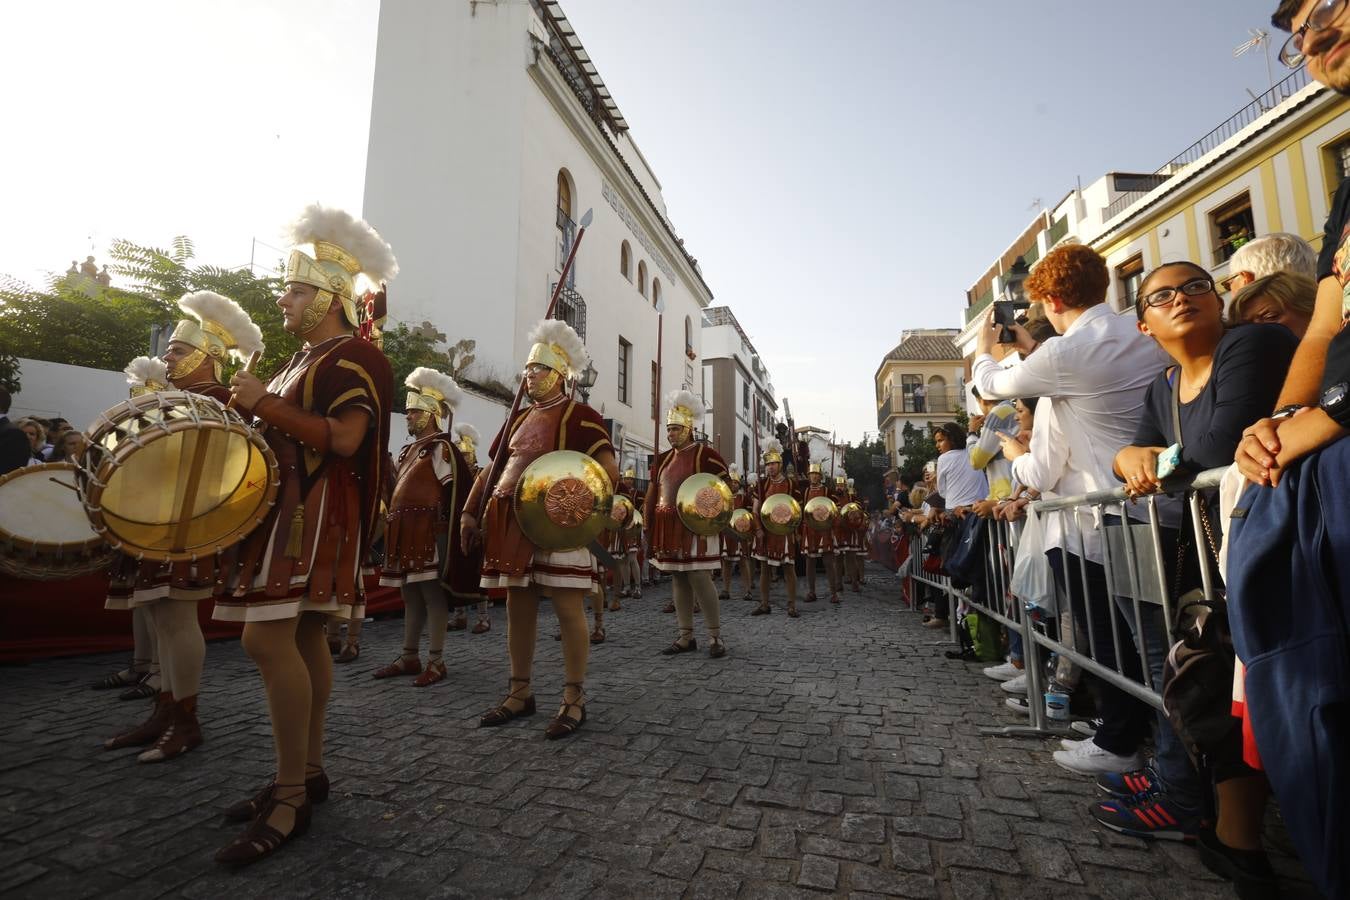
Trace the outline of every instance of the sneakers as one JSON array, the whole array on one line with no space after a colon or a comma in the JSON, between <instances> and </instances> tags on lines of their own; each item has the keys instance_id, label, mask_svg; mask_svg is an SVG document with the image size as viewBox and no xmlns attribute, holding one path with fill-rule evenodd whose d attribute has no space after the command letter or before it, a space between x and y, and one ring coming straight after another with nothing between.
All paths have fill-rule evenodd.
<instances>
[{"instance_id":1,"label":"sneakers","mask_svg":"<svg viewBox=\"0 0 1350 900\"><path fill-rule=\"evenodd\" d=\"M1087 737L1094 737L1097 731L1101 726L1102 722L1102 718L1093 718L1089 720L1076 720L1071 723L1070 728L1074 731Z\"/></svg>"},{"instance_id":2,"label":"sneakers","mask_svg":"<svg viewBox=\"0 0 1350 900\"><path fill-rule=\"evenodd\" d=\"M1001 688L1005 693L1027 695L1027 680L1025 672L1001 684Z\"/></svg>"},{"instance_id":3,"label":"sneakers","mask_svg":"<svg viewBox=\"0 0 1350 900\"><path fill-rule=\"evenodd\" d=\"M1139 800L1115 799L1104 800L1091 806L1088 811L1098 823L1117 832L1140 838L1181 841L1194 841L1200 830L1199 811L1180 805L1166 795L1159 793Z\"/></svg>"},{"instance_id":4,"label":"sneakers","mask_svg":"<svg viewBox=\"0 0 1350 900\"><path fill-rule=\"evenodd\" d=\"M1159 791L1161 786L1157 774L1151 765L1141 770L1122 773L1103 773L1096 778L1096 786L1101 792L1112 798L1137 801L1145 798Z\"/></svg>"},{"instance_id":5,"label":"sneakers","mask_svg":"<svg viewBox=\"0 0 1350 900\"><path fill-rule=\"evenodd\" d=\"M1228 847L1219 840L1212 829L1206 828L1198 832L1196 844L1201 861L1210 871L1233 882L1238 896L1244 900L1275 900L1281 896L1278 880L1265 853L1258 851L1244 851Z\"/></svg>"},{"instance_id":6,"label":"sneakers","mask_svg":"<svg viewBox=\"0 0 1350 900\"><path fill-rule=\"evenodd\" d=\"M1068 751L1076 751L1080 748L1092 743L1092 738L1079 739L1063 738L1060 743L1062 749Z\"/></svg>"},{"instance_id":7,"label":"sneakers","mask_svg":"<svg viewBox=\"0 0 1350 900\"><path fill-rule=\"evenodd\" d=\"M1026 696L1014 696L1005 699L1005 706L1020 713L1025 713L1029 712L1030 704Z\"/></svg>"},{"instance_id":8,"label":"sneakers","mask_svg":"<svg viewBox=\"0 0 1350 900\"><path fill-rule=\"evenodd\" d=\"M1014 665L1010 660L1000 665L986 668L981 671L985 676L996 681L1004 682L1015 678L1022 673L1022 669Z\"/></svg>"},{"instance_id":9,"label":"sneakers","mask_svg":"<svg viewBox=\"0 0 1350 900\"><path fill-rule=\"evenodd\" d=\"M1089 739L1072 747L1053 752L1054 763L1065 769L1076 773L1095 776L1099 774L1113 772L1118 773L1129 772L1141 769L1144 763L1142 756L1137 751L1127 756L1117 755L1104 750Z\"/></svg>"}]
</instances>

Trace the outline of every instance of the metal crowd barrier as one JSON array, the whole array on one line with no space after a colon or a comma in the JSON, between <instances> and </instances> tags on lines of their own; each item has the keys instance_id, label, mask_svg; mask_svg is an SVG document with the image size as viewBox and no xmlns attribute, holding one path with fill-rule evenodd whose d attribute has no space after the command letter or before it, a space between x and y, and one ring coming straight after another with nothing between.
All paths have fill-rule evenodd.
<instances>
[{"instance_id":1,"label":"metal crowd barrier","mask_svg":"<svg viewBox=\"0 0 1350 900\"><path fill-rule=\"evenodd\" d=\"M907 570L901 574L948 595L951 642L958 643L958 617L964 608L988 617L1021 636L1028 697L1028 725L984 728L981 733L1014 736L1043 736L1063 733L1045 714L1045 654L1052 653L1158 709L1162 709L1161 684L1155 682L1152 663L1157 662L1148 651L1145 626L1155 618L1148 606L1160 608L1162 633L1157 636L1165 655L1176 613L1163 557L1162 521L1159 508L1169 495L1184 494L1189 508L1193 535L1190 552L1199 554L1199 573L1206 600L1214 600L1215 590L1202 521L1199 492L1217 487L1227 468L1215 468L1188 479L1168 480L1160 492L1131 501L1124 488L1038 501L1033 505L1046 530L1053 515L1059 517L1063 548L1081 560L1087 560L1086 530L1100 533L1114 666L1101 661L1094 610L1086 601L1089 593L1087 567L1064 565L1064 579L1078 578L1083 603L1076 606L1072 592L1062 591L1058 578L1050 578L1060 615L1038 623L1011 589L1016 543L1023 524L988 520L982 603L971 589L954 589L950 577L922 572L922 535L906 532L911 544ZM1141 678L1136 680L1125 673L1126 652L1138 655ZM1123 603L1122 614L1132 617L1133 632L1123 634L1114 611ZM1142 507L1147 521L1129 518L1129 512ZM1086 641L1074 638L1079 622L1085 623ZM1120 522L1097 527L1096 521L1114 515ZM1067 621L1067 630L1047 626Z\"/></svg>"}]
</instances>

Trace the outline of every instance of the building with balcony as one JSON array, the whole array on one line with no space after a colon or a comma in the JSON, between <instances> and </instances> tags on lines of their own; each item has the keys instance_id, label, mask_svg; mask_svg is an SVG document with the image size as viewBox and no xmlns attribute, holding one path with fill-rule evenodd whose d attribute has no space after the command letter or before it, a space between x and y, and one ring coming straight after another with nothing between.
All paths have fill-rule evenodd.
<instances>
[{"instance_id":1,"label":"building with balcony","mask_svg":"<svg viewBox=\"0 0 1350 900\"><path fill-rule=\"evenodd\" d=\"M739 463L746 472L757 471L761 442L773 432L778 406L768 369L741 325L728 307L718 306L705 309L702 316L702 395L710 409L705 425L710 441L726 461Z\"/></svg>"},{"instance_id":2,"label":"building with balcony","mask_svg":"<svg viewBox=\"0 0 1350 900\"><path fill-rule=\"evenodd\" d=\"M954 342L961 330L954 329L920 329L903 331L900 343L884 357L874 377L878 410L877 423L890 460L896 463L898 450L903 446L905 425L921 429L950 419L965 404L965 369L961 351Z\"/></svg>"},{"instance_id":3,"label":"building with balcony","mask_svg":"<svg viewBox=\"0 0 1350 900\"><path fill-rule=\"evenodd\" d=\"M475 361L466 374L479 383L514 386L528 349L528 333L544 312L586 210L594 214L561 295L557 314L582 333L596 372L588 401L608 419L623 464L643 469L664 421L660 395L683 386L698 391L702 372L702 312L712 301L712 292L673 226L658 178L643 157L613 96L556 0L498 0L381 4L363 214L394 247L402 269L389 294L392 320L430 323L453 341L474 338ZM495 431L506 413L503 406L495 421L474 421L486 435Z\"/></svg>"}]
</instances>

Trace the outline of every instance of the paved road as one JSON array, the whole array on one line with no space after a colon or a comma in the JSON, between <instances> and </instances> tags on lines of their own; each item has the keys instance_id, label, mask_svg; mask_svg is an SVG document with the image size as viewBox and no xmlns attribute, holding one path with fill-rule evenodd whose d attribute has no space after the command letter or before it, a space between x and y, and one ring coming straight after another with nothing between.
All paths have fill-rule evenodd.
<instances>
[{"instance_id":1,"label":"paved road","mask_svg":"<svg viewBox=\"0 0 1350 900\"><path fill-rule=\"evenodd\" d=\"M933 635L893 603L895 579L875 568L862 595L848 595L842 607L810 603L797 621L782 614L751 618L749 602L729 601L724 619L728 657L656 655L673 636L673 617L660 612L669 588L660 588L608 619L610 639L590 658L590 718L580 735L562 743L543 741L544 715L493 730L475 729L476 715L499 699L507 683L503 609L496 608L490 634L449 636L450 680L419 690L405 680L374 682L368 674L401 646L400 619L368 625L362 660L339 670L329 720L333 799L318 809L311 832L281 855L240 873L219 872L210 855L235 832L217 811L261 786L271 771L270 736L259 683L236 641L210 645L201 707L208 743L188 757L163 765L137 765L133 752L103 753L98 742L144 711L83 686L122 661L106 655L2 669L5 727L0 728L0 895L43 897L468 897L472 896L776 898L837 893L860 897L1231 897L1184 846L1141 842L1103 832L1086 815L1092 786L1053 765L1048 742L981 737L979 727L1013 721L997 685L969 665L944 659ZM535 682L542 712L561 688L560 654L545 611Z\"/></svg>"}]
</instances>

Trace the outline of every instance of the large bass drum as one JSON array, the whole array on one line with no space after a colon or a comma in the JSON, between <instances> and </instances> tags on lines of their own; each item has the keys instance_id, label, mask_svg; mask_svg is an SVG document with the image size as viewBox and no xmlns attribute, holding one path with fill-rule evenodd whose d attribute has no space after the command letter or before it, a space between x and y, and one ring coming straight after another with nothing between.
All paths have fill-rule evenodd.
<instances>
[{"instance_id":1,"label":"large bass drum","mask_svg":"<svg viewBox=\"0 0 1350 900\"><path fill-rule=\"evenodd\" d=\"M115 556L91 525L81 505L75 486L76 467L69 463L50 463L17 469L0 477L0 572L11 576L35 580L63 580L107 569Z\"/></svg>"},{"instance_id":2,"label":"large bass drum","mask_svg":"<svg viewBox=\"0 0 1350 900\"><path fill-rule=\"evenodd\" d=\"M276 457L259 433L248 426L238 414L212 398L189 392L157 392L133 398L105 411L93 427L75 479L90 522L111 546L135 558L173 562L201 559L236 544L265 519L280 486Z\"/></svg>"}]
</instances>

